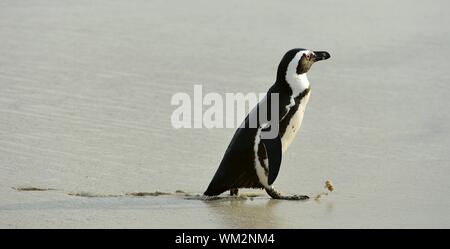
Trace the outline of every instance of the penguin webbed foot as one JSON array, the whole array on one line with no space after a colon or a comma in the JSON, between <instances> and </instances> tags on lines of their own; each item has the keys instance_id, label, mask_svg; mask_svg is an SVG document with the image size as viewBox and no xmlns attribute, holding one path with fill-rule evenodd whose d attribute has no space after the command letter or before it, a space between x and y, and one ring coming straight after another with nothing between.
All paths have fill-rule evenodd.
<instances>
[{"instance_id":1,"label":"penguin webbed foot","mask_svg":"<svg viewBox=\"0 0 450 249\"><path fill-rule=\"evenodd\" d=\"M230 196L238 196L238 188L233 188L231 189L230 190Z\"/></svg>"},{"instance_id":2,"label":"penguin webbed foot","mask_svg":"<svg viewBox=\"0 0 450 249\"><path fill-rule=\"evenodd\" d=\"M287 200L305 200L309 199L309 196L305 195L283 195L272 187L273 188L267 188L265 189L268 194L274 199Z\"/></svg>"}]
</instances>

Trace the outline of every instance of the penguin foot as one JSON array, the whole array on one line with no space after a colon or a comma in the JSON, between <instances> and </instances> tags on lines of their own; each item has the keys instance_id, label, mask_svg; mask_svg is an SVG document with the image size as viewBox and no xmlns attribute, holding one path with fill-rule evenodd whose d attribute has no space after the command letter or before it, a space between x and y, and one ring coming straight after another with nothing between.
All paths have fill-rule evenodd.
<instances>
[{"instance_id":1,"label":"penguin foot","mask_svg":"<svg viewBox=\"0 0 450 249\"><path fill-rule=\"evenodd\" d=\"M231 189L230 190L230 196L238 196L238 188L233 188Z\"/></svg>"},{"instance_id":2,"label":"penguin foot","mask_svg":"<svg viewBox=\"0 0 450 249\"><path fill-rule=\"evenodd\" d=\"M265 189L268 194L274 199L289 200L305 200L309 199L309 197L305 195L282 195L280 192L276 191L273 187L271 188L267 188Z\"/></svg>"}]
</instances>

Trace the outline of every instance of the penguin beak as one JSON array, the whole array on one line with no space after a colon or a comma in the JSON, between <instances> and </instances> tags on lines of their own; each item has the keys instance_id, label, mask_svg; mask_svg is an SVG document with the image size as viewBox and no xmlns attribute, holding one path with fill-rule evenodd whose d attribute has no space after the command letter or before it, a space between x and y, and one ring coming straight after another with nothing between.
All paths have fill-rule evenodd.
<instances>
[{"instance_id":1,"label":"penguin beak","mask_svg":"<svg viewBox=\"0 0 450 249\"><path fill-rule=\"evenodd\" d=\"M325 51L314 51L314 57L313 61L316 62L321 60L325 60L330 58L331 57L329 53Z\"/></svg>"}]
</instances>

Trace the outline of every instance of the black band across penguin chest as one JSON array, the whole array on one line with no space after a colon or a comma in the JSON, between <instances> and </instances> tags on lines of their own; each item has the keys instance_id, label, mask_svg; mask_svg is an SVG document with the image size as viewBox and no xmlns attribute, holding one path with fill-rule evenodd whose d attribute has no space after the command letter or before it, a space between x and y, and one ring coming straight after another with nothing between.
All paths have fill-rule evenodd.
<instances>
[{"instance_id":1,"label":"black band across penguin chest","mask_svg":"<svg viewBox=\"0 0 450 249\"><path fill-rule=\"evenodd\" d=\"M282 139L286 133L287 130L289 125L297 112L298 112L303 99L307 97L310 93L310 88L307 88L301 93L296 97L294 99L294 105L290 107L288 111L284 117L280 120L279 127L279 134ZM295 128L299 129L299 126Z\"/></svg>"},{"instance_id":2,"label":"black band across penguin chest","mask_svg":"<svg viewBox=\"0 0 450 249\"><path fill-rule=\"evenodd\" d=\"M309 97L310 91L309 87L298 96L294 98L294 104L291 106L283 106L280 108L290 108L285 113L279 123L279 135L282 140L284 140L284 136L288 133L288 129L300 129L299 125L296 127L292 127L293 121L296 117L296 113L300 111L301 105L305 98ZM258 146L257 157L256 159L264 170L266 175L268 174L267 155L266 150L261 142ZM290 134L295 135L296 131L292 132L291 130Z\"/></svg>"}]
</instances>

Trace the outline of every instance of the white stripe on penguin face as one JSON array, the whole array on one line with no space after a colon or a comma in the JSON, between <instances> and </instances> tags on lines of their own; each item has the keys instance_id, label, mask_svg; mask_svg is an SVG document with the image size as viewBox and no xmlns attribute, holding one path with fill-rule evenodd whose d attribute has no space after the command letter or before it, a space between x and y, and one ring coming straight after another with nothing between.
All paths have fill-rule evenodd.
<instances>
[{"instance_id":1,"label":"white stripe on penguin face","mask_svg":"<svg viewBox=\"0 0 450 249\"><path fill-rule=\"evenodd\" d=\"M303 50L298 52L290 62L287 69L285 79L291 88L293 92L293 96L291 96L295 98L297 96L306 89L309 88L310 84L306 75L306 73L301 74L297 74L297 67L299 62L303 55L308 55L314 52L307 50Z\"/></svg>"}]
</instances>

